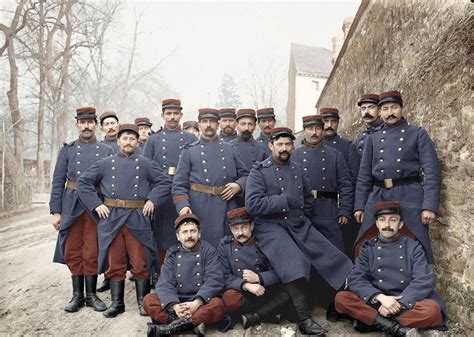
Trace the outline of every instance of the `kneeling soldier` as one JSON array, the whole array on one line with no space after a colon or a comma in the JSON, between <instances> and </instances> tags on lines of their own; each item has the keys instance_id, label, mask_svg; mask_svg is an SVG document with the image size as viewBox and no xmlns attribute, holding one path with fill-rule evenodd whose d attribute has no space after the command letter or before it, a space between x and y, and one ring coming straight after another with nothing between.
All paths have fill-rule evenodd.
<instances>
[{"instance_id":1,"label":"kneeling soldier","mask_svg":"<svg viewBox=\"0 0 474 337\"><path fill-rule=\"evenodd\" d=\"M198 335L204 335L203 324L213 324L219 322L223 317L225 309L221 299L217 297L221 292L224 286L224 278L216 249L205 241L201 240L200 222L195 214L187 213L178 217L175 222L176 236L179 243L168 249L154 293L148 294L143 301L146 312L150 315L153 323L148 323L148 336L158 336L177 333L193 329Z\"/></svg>"},{"instance_id":2,"label":"kneeling soldier","mask_svg":"<svg viewBox=\"0 0 474 337\"><path fill-rule=\"evenodd\" d=\"M227 289L224 293L223 298L227 311L232 314L239 311L242 315L242 324L245 329L264 320L268 322L278 322L278 315L282 313L284 307L291 306L291 299L282 286L279 278L264 255L259 249L253 235L254 224L244 207L228 211L227 217L232 236L227 236L222 239L218 248L219 258L224 268L225 288Z\"/></svg>"},{"instance_id":3,"label":"kneeling soldier","mask_svg":"<svg viewBox=\"0 0 474 337\"><path fill-rule=\"evenodd\" d=\"M378 237L365 242L362 248L352 271L348 276L348 287L350 291L339 292L336 296L336 310L340 313L348 315L355 319L354 328L360 332L364 332L381 330L387 333L397 336L405 336L416 332L414 328L426 329L431 328L446 330L447 317L441 297L435 290L435 277L431 268L427 261L423 248L420 243L404 235L399 232L404 224L401 218L399 202L381 202L376 205L376 223L379 233Z\"/></svg>"},{"instance_id":4,"label":"kneeling soldier","mask_svg":"<svg viewBox=\"0 0 474 337\"><path fill-rule=\"evenodd\" d=\"M124 283L126 276L128 259L131 265L131 271L135 279L137 300L141 316L146 314L142 306L143 298L150 291L149 272L153 265L156 250L150 220L156 206L160 205L169 193L171 181L161 170L157 163L139 155L135 151L138 145L139 131L137 126L133 124L121 124L118 134L119 153L97 162L81 175L78 181L78 194L88 209L97 213L100 219L98 226L99 248L99 272L105 272L110 279L110 284L112 304L103 314L107 317L114 317L124 312ZM98 197L95 188L99 184L104 198L104 202Z\"/></svg>"}]
</instances>

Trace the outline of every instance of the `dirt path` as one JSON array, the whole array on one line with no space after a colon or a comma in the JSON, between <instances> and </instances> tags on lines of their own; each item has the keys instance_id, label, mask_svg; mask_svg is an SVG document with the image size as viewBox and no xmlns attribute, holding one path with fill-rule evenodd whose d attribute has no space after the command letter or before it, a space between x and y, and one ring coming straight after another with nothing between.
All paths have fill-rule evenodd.
<instances>
[{"instance_id":1,"label":"dirt path","mask_svg":"<svg viewBox=\"0 0 474 337\"><path fill-rule=\"evenodd\" d=\"M127 281L126 290L126 312L114 319L108 319L89 308L83 308L77 313L69 314L62 309L71 296L70 275L66 266L52 263L57 233L50 224L51 219L46 207L41 207L10 218L0 219L0 270L2 271L0 279L0 336L16 335L67 336L75 335L80 336L102 335L107 336L145 336L148 318L139 316L137 309L133 283ZM297 335L295 325L291 324L263 325L245 331L238 324L234 330L228 332L224 336L283 336L288 337ZM323 310L317 309L314 317L331 332L328 336L345 336L356 335L348 322L329 323L324 319ZM106 303L110 304L110 294L99 294ZM208 335L221 335L216 331L209 331Z\"/></svg>"}]
</instances>

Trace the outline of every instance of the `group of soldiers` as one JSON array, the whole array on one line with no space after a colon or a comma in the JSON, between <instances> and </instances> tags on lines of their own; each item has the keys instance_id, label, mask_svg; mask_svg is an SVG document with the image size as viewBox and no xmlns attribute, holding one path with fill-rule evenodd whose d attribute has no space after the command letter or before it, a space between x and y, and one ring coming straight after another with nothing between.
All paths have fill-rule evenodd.
<instances>
[{"instance_id":1,"label":"group of soldiers","mask_svg":"<svg viewBox=\"0 0 474 337\"><path fill-rule=\"evenodd\" d=\"M162 100L163 126L154 133L149 117L136 118L134 124L120 124L116 113L104 112L97 118L95 107L76 109L76 126L80 137L61 148L53 177L50 206L54 227L59 231L54 261L66 264L71 272L73 296L64 310L74 313L85 305L102 312L105 317L114 317L125 311L124 290L128 269L135 284L139 314L152 317L147 336L162 336L190 330L203 336L205 325L212 325L224 333L239 322L246 328L261 322L277 323L284 319L297 323L301 334L324 335L327 331L312 318L313 298L323 295L317 291L308 292L316 273L334 292L327 310L327 320L351 319L358 332L383 331L396 336L414 335L417 329L446 329L447 314L442 299L436 292L432 265L434 261L429 238L429 225L434 222L439 211L441 173L434 145L424 129L408 123L403 116L403 98L398 90L379 94L363 94L357 104L366 129L352 141L338 135L339 113L335 108L319 108L319 114L303 116L302 140L297 140L291 129L277 126L274 109L199 109L198 121L186 121L181 128L182 107L180 99ZM112 302L108 307L98 297L96 291L110 290ZM97 141L95 134L98 122L105 137ZM104 284L97 290L97 277L104 272ZM258 138L253 137L257 125L261 131Z\"/></svg>"}]
</instances>

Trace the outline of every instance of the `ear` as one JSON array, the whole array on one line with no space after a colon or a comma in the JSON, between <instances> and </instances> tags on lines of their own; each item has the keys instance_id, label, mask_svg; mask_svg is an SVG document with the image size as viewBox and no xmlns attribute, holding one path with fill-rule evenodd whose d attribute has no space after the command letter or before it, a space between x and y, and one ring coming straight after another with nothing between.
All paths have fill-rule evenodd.
<instances>
[{"instance_id":1,"label":"ear","mask_svg":"<svg viewBox=\"0 0 474 337\"><path fill-rule=\"evenodd\" d=\"M399 226L399 230L401 230L403 228L404 224L403 220L401 220Z\"/></svg>"}]
</instances>

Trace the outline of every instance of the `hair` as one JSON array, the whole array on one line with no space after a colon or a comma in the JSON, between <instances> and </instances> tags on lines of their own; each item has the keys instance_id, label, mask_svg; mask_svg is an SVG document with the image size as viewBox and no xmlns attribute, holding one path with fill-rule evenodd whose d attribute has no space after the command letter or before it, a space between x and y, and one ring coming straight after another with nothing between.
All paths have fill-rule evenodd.
<instances>
[{"instance_id":1,"label":"hair","mask_svg":"<svg viewBox=\"0 0 474 337\"><path fill-rule=\"evenodd\" d=\"M287 134L283 134L279 135L273 138L271 138L270 143L273 144L275 143L273 142L283 137L289 138L293 141L291 142L294 142L294 138L293 140L292 137Z\"/></svg>"},{"instance_id":2,"label":"hair","mask_svg":"<svg viewBox=\"0 0 474 337\"><path fill-rule=\"evenodd\" d=\"M80 120L94 120L95 124L97 124L97 118L84 118L82 119L76 119L76 124L78 124Z\"/></svg>"}]
</instances>

